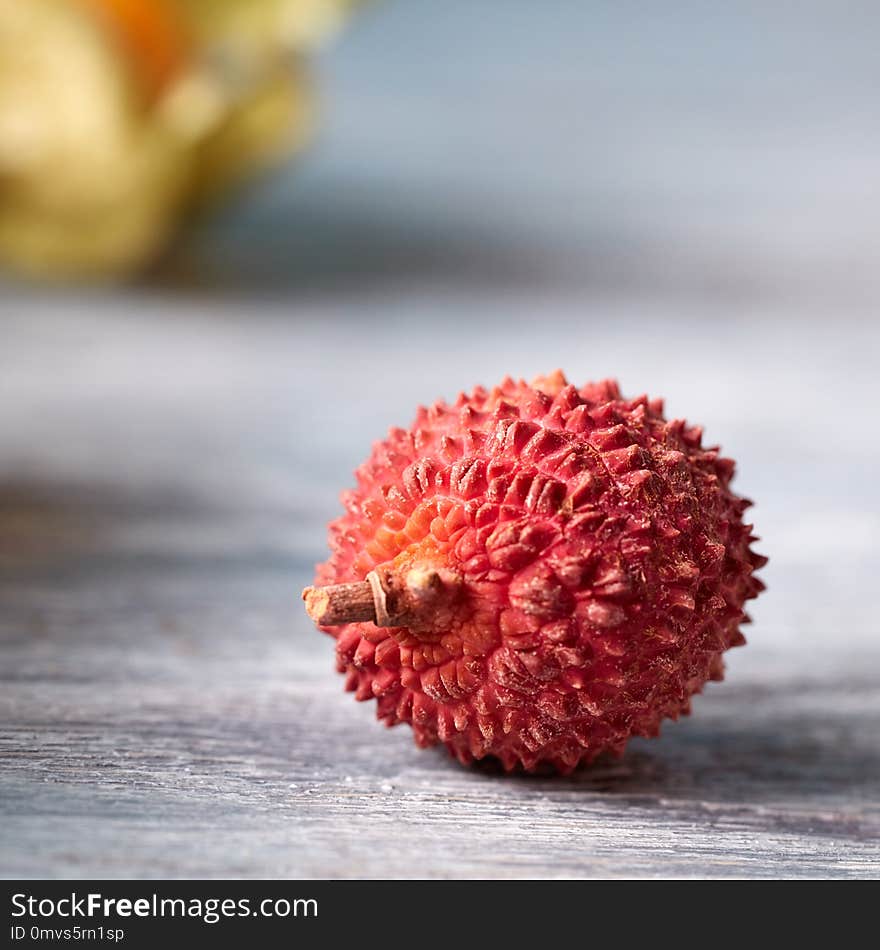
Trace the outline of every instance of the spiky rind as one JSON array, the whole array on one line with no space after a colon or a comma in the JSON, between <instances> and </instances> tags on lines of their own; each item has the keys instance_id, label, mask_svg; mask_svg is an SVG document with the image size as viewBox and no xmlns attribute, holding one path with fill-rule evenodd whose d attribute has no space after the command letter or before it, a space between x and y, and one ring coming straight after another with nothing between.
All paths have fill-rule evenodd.
<instances>
[{"instance_id":1,"label":"spiky rind","mask_svg":"<svg viewBox=\"0 0 880 950\"><path fill-rule=\"evenodd\" d=\"M358 700L376 698L378 716L389 725L410 722L419 747L442 743L462 762L495 755L506 769L551 766L564 773L604 752L621 753L630 736L657 736L662 720L685 714L706 680L723 678L723 651L744 642L739 626L749 621L742 605L764 588L752 572L767 560L751 551L752 527L741 516L750 503L729 490L735 463L701 444L701 429L663 418L661 400L623 399L616 382L608 380L576 389L558 372L529 384L506 379L491 392L479 387L456 401L419 409L410 430L392 429L357 473L357 487L343 496L346 513L330 526L332 557L317 570L318 585L360 581L377 566L436 565L459 574L466 594L453 614L412 627L380 628L365 622L322 628L335 637L338 667Z\"/></svg>"}]
</instances>

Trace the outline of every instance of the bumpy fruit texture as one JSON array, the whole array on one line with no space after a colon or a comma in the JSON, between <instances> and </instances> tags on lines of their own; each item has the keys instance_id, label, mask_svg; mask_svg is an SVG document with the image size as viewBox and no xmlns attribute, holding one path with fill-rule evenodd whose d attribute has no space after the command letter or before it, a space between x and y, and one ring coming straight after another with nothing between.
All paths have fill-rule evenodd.
<instances>
[{"instance_id":1,"label":"bumpy fruit texture","mask_svg":"<svg viewBox=\"0 0 880 950\"><path fill-rule=\"evenodd\" d=\"M604 752L621 754L630 736L657 736L662 719L689 713L691 697L708 681L723 678L723 651L743 643L744 603L764 588L752 572L767 561L750 550L752 527L741 516L750 503L729 490L735 463L701 444L701 429L663 416L662 400L623 398L614 380L571 386L559 371L528 384L507 379L491 391L479 387L456 401L419 409L411 429L392 429L357 473L357 487L343 496L345 514L330 526L331 558L318 569L317 585L359 582L377 570L393 580L427 571L446 592L399 627L358 622L322 627L335 638L338 667L358 700L376 699L378 717L389 725L410 722L419 747L442 743L463 763L493 755L509 770L520 765L529 771L548 764L564 774Z\"/></svg>"}]
</instances>

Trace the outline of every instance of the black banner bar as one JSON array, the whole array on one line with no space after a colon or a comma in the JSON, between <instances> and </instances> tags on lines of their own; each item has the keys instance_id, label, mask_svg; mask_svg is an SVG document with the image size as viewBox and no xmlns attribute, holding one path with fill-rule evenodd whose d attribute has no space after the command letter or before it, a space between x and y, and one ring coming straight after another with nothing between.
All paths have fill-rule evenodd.
<instances>
[{"instance_id":1,"label":"black banner bar","mask_svg":"<svg viewBox=\"0 0 880 950\"><path fill-rule=\"evenodd\" d=\"M626 945L653 947L659 938L684 945L709 940L720 927L726 939L756 940L758 930L766 936L783 926L788 942L799 929L815 940L825 934L836 941L858 924L856 911L867 912L877 882L793 882L423 881L135 881L23 881L4 883L3 945L26 948L76 944L84 948L184 946L216 938L292 946L328 934L347 934L356 944L419 945L423 943L468 946L483 933L498 947L501 940L529 936L558 943L625 939Z\"/></svg>"}]
</instances>

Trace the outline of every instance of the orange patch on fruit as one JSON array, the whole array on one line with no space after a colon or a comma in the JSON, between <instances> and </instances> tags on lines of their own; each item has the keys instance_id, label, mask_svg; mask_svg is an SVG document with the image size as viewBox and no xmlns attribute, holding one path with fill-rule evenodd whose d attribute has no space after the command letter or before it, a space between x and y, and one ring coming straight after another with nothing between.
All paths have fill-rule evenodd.
<instances>
[{"instance_id":1,"label":"orange patch on fruit","mask_svg":"<svg viewBox=\"0 0 880 950\"><path fill-rule=\"evenodd\" d=\"M188 25L183 14L176 5L168 0L74 0L92 11L113 36L136 75L136 79L149 100L155 100L184 69L191 55L191 46Z\"/></svg>"}]
</instances>

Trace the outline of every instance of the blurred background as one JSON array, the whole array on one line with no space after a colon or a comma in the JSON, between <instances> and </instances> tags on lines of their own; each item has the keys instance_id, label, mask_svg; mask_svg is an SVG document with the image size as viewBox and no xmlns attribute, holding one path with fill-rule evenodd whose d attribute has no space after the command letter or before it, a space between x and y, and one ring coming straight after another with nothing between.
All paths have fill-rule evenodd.
<instances>
[{"instance_id":1,"label":"blurred background","mask_svg":"<svg viewBox=\"0 0 880 950\"><path fill-rule=\"evenodd\" d=\"M32 29L71 66L91 48L90 79L110 102L98 128L98 108L54 73L34 94L34 59L0 48L0 515L0 605L4 868L26 874L498 874L491 853L427 835L418 822L395 829L420 864L388 856L370 837L393 828L389 796L417 795L422 815L460 824L492 792L484 777L414 748L406 729L387 734L341 690L329 639L312 631L299 602L353 469L390 425L409 425L416 406L479 384L563 368L573 382L615 375L627 394L665 395L670 416L685 416L738 461L737 490L751 498L769 590L753 607L748 647L731 655L729 680L698 700L692 720L669 727L663 742L637 742L620 767L545 785L509 784L487 824L514 874L592 874L614 869L642 873L866 873L877 870L880 704L878 626L870 595L877 569L877 391L880 218L879 8L874 2L608 2L576 0L388 0L349 7L292 1L256 29L201 11L199 68L158 92L118 100L131 69L93 49L57 11ZM621 844L601 837L619 802L648 810L644 834ZM33 116L46 102L68 123L64 146L44 162ZM199 839L195 807L209 806L224 839ZM528 809L534 841L517 852L516 808ZM265 121L236 125L270 84ZM0 28L12 34L18 0L0 0ZM343 792L350 835L331 832ZM115 144L82 158L100 131ZM715 803L711 818L691 812L693 801ZM167 834L200 847L169 851Z\"/></svg>"}]
</instances>

